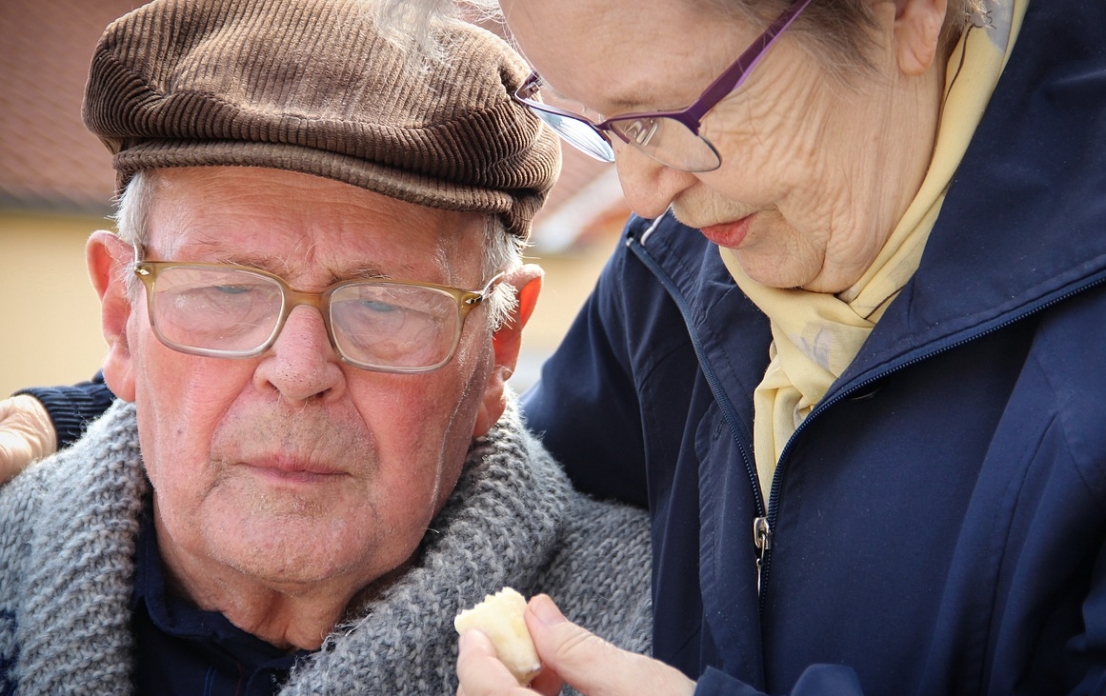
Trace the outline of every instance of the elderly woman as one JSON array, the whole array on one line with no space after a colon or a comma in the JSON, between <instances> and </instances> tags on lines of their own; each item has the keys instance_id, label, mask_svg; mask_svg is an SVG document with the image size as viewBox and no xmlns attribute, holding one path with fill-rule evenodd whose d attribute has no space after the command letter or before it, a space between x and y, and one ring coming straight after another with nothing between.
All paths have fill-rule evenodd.
<instances>
[{"instance_id":1,"label":"elderly woman","mask_svg":"<svg viewBox=\"0 0 1106 696\"><path fill-rule=\"evenodd\" d=\"M649 505L654 539L655 656L676 670L605 648L562 620L545 600L532 602L529 623L546 666L586 694L619 694L1048 694L1101 692L1106 682L1106 437L1100 400L1106 386L1106 107L1106 3L1080 0L798 0L501 0L506 20L535 73L517 95L569 142L617 164L626 197L637 213L571 333L524 404L528 420L582 489ZM465 637L458 666L466 696L503 691L505 684L480 636ZM537 102L540 91L558 97L563 111Z\"/></svg>"},{"instance_id":2,"label":"elderly woman","mask_svg":"<svg viewBox=\"0 0 1106 696\"><path fill-rule=\"evenodd\" d=\"M592 696L628 694L1056 694L1101 692L1106 681L1106 440L1099 395L1106 392L1106 204L1106 3L1094 0L686 0L502 0L507 21L535 72L516 95L572 144L616 163L635 217L570 335L524 403L530 425L563 462L579 488L649 506L654 539L655 661L618 652L569 623L543 598L532 600L527 621L546 667L534 688L552 694L560 677ZM518 689L481 635L463 636L458 670L466 696ZM553 89L572 112L540 103Z\"/></svg>"}]
</instances>

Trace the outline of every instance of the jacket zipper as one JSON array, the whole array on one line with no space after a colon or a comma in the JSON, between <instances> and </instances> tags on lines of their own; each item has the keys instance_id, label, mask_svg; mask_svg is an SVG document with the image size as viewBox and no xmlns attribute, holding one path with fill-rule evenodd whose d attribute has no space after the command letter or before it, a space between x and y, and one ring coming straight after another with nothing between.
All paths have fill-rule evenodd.
<instances>
[{"instance_id":1,"label":"jacket zipper","mask_svg":"<svg viewBox=\"0 0 1106 696\"><path fill-rule=\"evenodd\" d=\"M831 399L820 402L795 430L782 452L774 474L766 506L760 491L759 479L751 455L737 436L740 431L735 411L711 366L692 323L690 310L683 295L657 262L646 252L643 245L644 239L652 233L667 215L661 215L644 232L640 243L632 236L627 236L625 244L653 273L676 304L687 327L700 366L741 454L752 487L756 509L753 527L759 613L763 614L765 600L763 590L770 566L771 552L775 542L774 529L778 514L778 502L780 483L788 456L797 437L815 417L839 402L894 373L1003 329L1106 281L1106 271L1101 271L1078 286L1054 297L1032 304L1021 312L995 325L885 369L835 394Z\"/></svg>"},{"instance_id":2,"label":"jacket zipper","mask_svg":"<svg viewBox=\"0 0 1106 696\"><path fill-rule=\"evenodd\" d=\"M765 556L772 546L773 533L767 516L759 516L754 518L753 525L753 537L756 550L757 590L759 598L761 595L761 588Z\"/></svg>"}]
</instances>

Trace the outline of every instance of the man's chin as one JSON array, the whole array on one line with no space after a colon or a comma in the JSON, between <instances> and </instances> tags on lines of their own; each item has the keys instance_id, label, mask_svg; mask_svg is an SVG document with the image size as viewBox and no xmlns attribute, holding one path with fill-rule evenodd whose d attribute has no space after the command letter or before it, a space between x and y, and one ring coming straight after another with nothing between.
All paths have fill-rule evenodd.
<instances>
[{"instance_id":1,"label":"man's chin","mask_svg":"<svg viewBox=\"0 0 1106 696\"><path fill-rule=\"evenodd\" d=\"M365 553L361 550L337 548L337 542L327 540L333 535L329 529L286 520L284 530L265 529L269 525L237 530L230 536L212 540L211 556L213 560L233 570L247 580L289 594L316 591L342 578L357 574L365 559ZM366 583L373 578L365 578Z\"/></svg>"},{"instance_id":2,"label":"man's chin","mask_svg":"<svg viewBox=\"0 0 1106 696\"><path fill-rule=\"evenodd\" d=\"M207 554L212 560L265 583L284 584L317 583L355 571L380 543L375 530L380 526L363 510L355 514L342 504L343 495L317 495L315 491L295 494L281 491L252 491L250 496L227 496L209 498L199 513L202 554Z\"/></svg>"}]
</instances>

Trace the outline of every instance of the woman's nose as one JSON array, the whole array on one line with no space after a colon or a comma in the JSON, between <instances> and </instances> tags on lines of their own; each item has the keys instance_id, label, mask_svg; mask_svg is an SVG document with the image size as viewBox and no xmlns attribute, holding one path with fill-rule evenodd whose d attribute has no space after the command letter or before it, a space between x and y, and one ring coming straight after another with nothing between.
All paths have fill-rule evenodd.
<instances>
[{"instance_id":1,"label":"woman's nose","mask_svg":"<svg viewBox=\"0 0 1106 696\"><path fill-rule=\"evenodd\" d=\"M633 211L642 217L649 219L658 217L664 213L672 202L685 190L696 184L698 180L693 173L682 171L663 165L647 155L632 147L620 142L615 145L616 155L616 164L625 199Z\"/></svg>"}]
</instances>

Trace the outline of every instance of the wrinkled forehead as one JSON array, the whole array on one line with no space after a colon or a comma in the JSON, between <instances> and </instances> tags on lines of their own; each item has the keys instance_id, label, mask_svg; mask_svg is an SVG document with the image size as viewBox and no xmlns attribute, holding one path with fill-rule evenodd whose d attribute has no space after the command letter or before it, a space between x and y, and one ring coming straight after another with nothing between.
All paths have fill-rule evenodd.
<instances>
[{"instance_id":1,"label":"wrinkled forehead","mask_svg":"<svg viewBox=\"0 0 1106 696\"><path fill-rule=\"evenodd\" d=\"M695 98L741 51L757 34L757 28L736 22L733 18L705 9L705 3L682 0L643 0L637 3L624 0L567 0L551 3L540 0L501 0L506 20L525 58L558 95L603 115L640 110L682 107Z\"/></svg>"},{"instance_id":2,"label":"wrinkled forehead","mask_svg":"<svg viewBox=\"0 0 1106 696\"><path fill-rule=\"evenodd\" d=\"M380 277L450 283L479 283L486 215L442 210L401 201L345 183L301 173L267 168L223 167L200 167L156 170L149 180L146 253L168 260L187 260L257 266L289 278L310 277L312 283L359 277Z\"/></svg>"}]
</instances>

